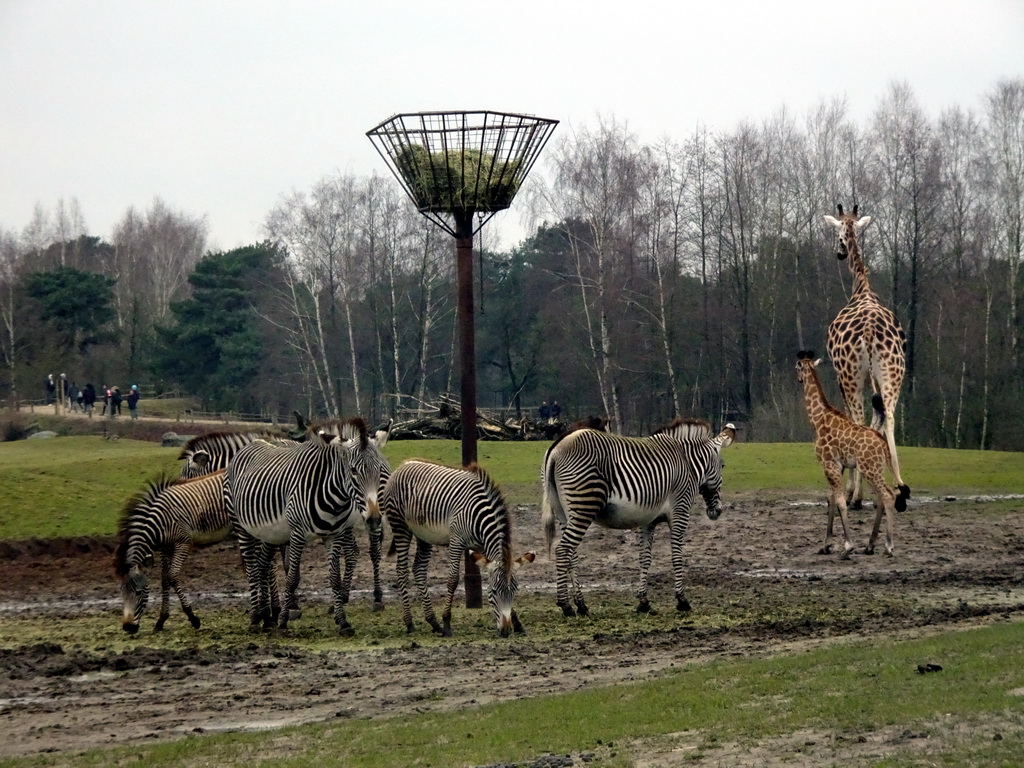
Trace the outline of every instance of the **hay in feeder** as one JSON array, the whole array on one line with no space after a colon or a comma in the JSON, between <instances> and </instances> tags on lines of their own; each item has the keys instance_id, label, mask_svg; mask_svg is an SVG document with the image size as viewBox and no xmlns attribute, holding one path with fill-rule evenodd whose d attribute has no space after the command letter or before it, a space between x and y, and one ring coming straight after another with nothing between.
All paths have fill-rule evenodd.
<instances>
[{"instance_id":1,"label":"hay in feeder","mask_svg":"<svg viewBox=\"0 0 1024 768\"><path fill-rule=\"evenodd\" d=\"M464 210L483 211L500 210L510 206L519 186L516 176L520 163L518 159L502 163L493 154L473 149L453 150L432 153L420 145L410 145L396 155L396 166L408 184L418 209L442 211Z\"/></svg>"}]
</instances>

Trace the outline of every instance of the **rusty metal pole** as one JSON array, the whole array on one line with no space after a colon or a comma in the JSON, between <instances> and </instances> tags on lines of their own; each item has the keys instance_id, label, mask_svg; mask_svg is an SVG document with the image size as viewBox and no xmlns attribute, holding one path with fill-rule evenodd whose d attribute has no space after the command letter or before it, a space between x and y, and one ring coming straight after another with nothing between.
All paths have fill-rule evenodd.
<instances>
[{"instance_id":1,"label":"rusty metal pole","mask_svg":"<svg viewBox=\"0 0 1024 768\"><path fill-rule=\"evenodd\" d=\"M477 462L475 330L473 287L473 246L472 211L455 212L457 272L458 286L458 320L460 328L460 339L462 458L463 467ZM468 550L465 557L464 580L467 608L481 608L483 604L482 597L482 581L480 571Z\"/></svg>"}]
</instances>

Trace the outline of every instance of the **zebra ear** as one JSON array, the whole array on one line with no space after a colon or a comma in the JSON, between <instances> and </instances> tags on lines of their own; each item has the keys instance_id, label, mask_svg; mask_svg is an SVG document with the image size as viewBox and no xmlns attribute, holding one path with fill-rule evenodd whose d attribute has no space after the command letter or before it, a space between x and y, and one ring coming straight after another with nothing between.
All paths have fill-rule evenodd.
<instances>
[{"instance_id":1,"label":"zebra ear","mask_svg":"<svg viewBox=\"0 0 1024 768\"><path fill-rule=\"evenodd\" d=\"M513 561L513 568L516 569L528 563L534 562L536 558L536 553L533 551L529 551L524 553Z\"/></svg>"},{"instance_id":2,"label":"zebra ear","mask_svg":"<svg viewBox=\"0 0 1024 768\"><path fill-rule=\"evenodd\" d=\"M391 430L395 420L392 417L384 429L376 431L374 436L372 439L378 449L383 448L387 443L390 436Z\"/></svg>"},{"instance_id":3,"label":"zebra ear","mask_svg":"<svg viewBox=\"0 0 1024 768\"><path fill-rule=\"evenodd\" d=\"M737 432L736 428L731 422L723 428L717 439L719 443L719 451L730 445L735 439Z\"/></svg>"}]
</instances>

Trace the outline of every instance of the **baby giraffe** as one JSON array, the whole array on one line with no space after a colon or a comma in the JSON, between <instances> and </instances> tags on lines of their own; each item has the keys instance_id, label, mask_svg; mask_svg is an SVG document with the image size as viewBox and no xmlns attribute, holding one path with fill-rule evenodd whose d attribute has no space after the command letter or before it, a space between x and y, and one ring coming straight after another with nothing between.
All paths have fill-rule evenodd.
<instances>
[{"instance_id":1,"label":"baby giraffe","mask_svg":"<svg viewBox=\"0 0 1024 768\"><path fill-rule=\"evenodd\" d=\"M848 559L853 548L849 539L846 500L842 479L844 469L858 468L874 491L876 514L873 528L865 554L873 554L880 527L883 510L886 516L886 551L888 556L893 556L893 531L895 511L905 511L911 488L903 484L898 487L898 494L886 483L885 472L887 468L892 472L892 462L885 436L868 426L852 422L849 418L828 403L815 369L819 362L811 351L800 351L797 357L797 380L803 384L805 404L809 418L815 432L815 450L830 486L828 497L828 519L825 541L818 554L830 554L832 546L834 517L837 507L844 531L844 551L841 559ZM873 400L877 418L881 399L876 396Z\"/></svg>"}]
</instances>

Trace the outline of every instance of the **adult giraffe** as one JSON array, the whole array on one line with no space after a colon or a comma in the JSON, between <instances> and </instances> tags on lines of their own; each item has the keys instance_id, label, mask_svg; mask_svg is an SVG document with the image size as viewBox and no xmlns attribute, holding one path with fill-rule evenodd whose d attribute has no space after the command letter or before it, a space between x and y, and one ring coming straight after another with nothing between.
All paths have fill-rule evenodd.
<instances>
[{"instance_id":1,"label":"adult giraffe","mask_svg":"<svg viewBox=\"0 0 1024 768\"><path fill-rule=\"evenodd\" d=\"M873 393L874 414L871 427L880 431L883 426L897 486L905 486L900 473L894 436L894 415L905 373L906 335L894 313L882 304L870 287L867 268L858 245L858 235L872 222L870 215L858 219L857 205L853 207L852 215L844 213L842 205L837 205L839 219L825 214L824 220L838 231L837 259L847 260L853 280L851 298L828 327L827 350L837 375L847 415L856 425L864 423L864 383L870 381ZM854 509L862 507L862 493L859 468L852 468L846 499ZM881 398L880 408L876 398Z\"/></svg>"}]
</instances>

